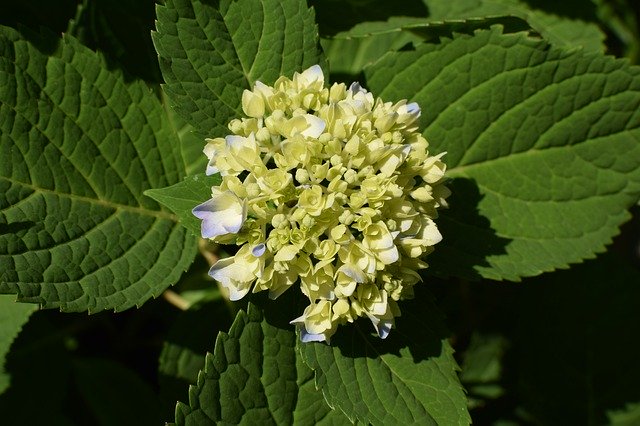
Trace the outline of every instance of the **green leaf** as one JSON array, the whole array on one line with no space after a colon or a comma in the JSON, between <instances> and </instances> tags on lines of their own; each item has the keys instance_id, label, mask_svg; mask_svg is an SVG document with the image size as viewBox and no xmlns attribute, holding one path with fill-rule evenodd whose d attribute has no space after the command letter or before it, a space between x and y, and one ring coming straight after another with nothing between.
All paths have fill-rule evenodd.
<instances>
[{"instance_id":1,"label":"green leaf","mask_svg":"<svg viewBox=\"0 0 640 426\"><path fill-rule=\"evenodd\" d=\"M625 409L618 410L614 410L607 413L609 421L608 425L615 426L632 426L640 424L640 401L635 403L631 403L626 405Z\"/></svg>"},{"instance_id":2,"label":"green leaf","mask_svg":"<svg viewBox=\"0 0 640 426\"><path fill-rule=\"evenodd\" d=\"M192 126L185 122L175 110L169 106L169 100L163 92L163 103L169 119L172 124L179 139L182 157L184 161L186 174L189 176L204 172L208 163L208 159L203 151L207 141L200 137Z\"/></svg>"},{"instance_id":3,"label":"green leaf","mask_svg":"<svg viewBox=\"0 0 640 426\"><path fill-rule=\"evenodd\" d=\"M460 377L461 381L470 395L470 406L482 406L484 403L483 399L494 399L501 396L506 392L500 381L502 378L502 360L507 344L507 340L503 336L496 334L482 334L477 332L471 335L471 341L468 348L464 354Z\"/></svg>"},{"instance_id":4,"label":"green leaf","mask_svg":"<svg viewBox=\"0 0 640 426\"><path fill-rule=\"evenodd\" d=\"M605 36L597 25L579 20L564 18L538 10L532 10L524 3L518 0L423 0L429 9L430 19L439 20L464 19L475 17L483 17L512 15L526 20L534 30L551 43L560 46L574 47L579 46L590 52L605 52L604 42Z\"/></svg>"},{"instance_id":5,"label":"green leaf","mask_svg":"<svg viewBox=\"0 0 640 426\"><path fill-rule=\"evenodd\" d=\"M362 322L340 329L331 340L331 345L323 343L299 343L299 349L305 362L316 374L316 383L329 405L344 412L352 420L375 424L421 424L466 425L470 423L466 398L457 376L458 367L453 357L453 350L449 344L441 315L424 289L416 289L416 299L401 304L402 316L395 321L397 326L385 340L372 335L373 327L368 323L362 328Z\"/></svg>"},{"instance_id":6,"label":"green leaf","mask_svg":"<svg viewBox=\"0 0 640 426\"><path fill-rule=\"evenodd\" d=\"M298 384L295 345L297 340L294 331L271 325L263 316L260 309L250 303L247 312L239 312L228 334L222 333L218 336L213 354L206 355L204 370L199 373L197 385L189 389L189 405L179 403L176 409L176 424L215 424L219 422L235 424L292 424L294 415L303 424L311 424L305 413L295 410L298 396Z\"/></svg>"},{"instance_id":7,"label":"green leaf","mask_svg":"<svg viewBox=\"0 0 640 426\"><path fill-rule=\"evenodd\" d=\"M338 37L330 39L322 39L321 43L327 57L332 75L340 74L344 78L356 79L359 73L368 65L374 62L384 55L387 51L396 51L406 45L410 45L421 40L421 38L409 32L403 31L375 34L365 37Z\"/></svg>"},{"instance_id":8,"label":"green leaf","mask_svg":"<svg viewBox=\"0 0 640 426\"><path fill-rule=\"evenodd\" d=\"M157 7L157 32L153 34L153 39L160 58L161 69L166 83L164 89L177 112L204 137L221 137L228 134L227 123L233 118L242 116L241 99L243 90L248 89L258 80L270 85L281 75L291 76L294 71L301 71L314 64L325 65L319 47L313 10L308 8L304 0L246 0L240 1L168 0L165 5Z\"/></svg>"},{"instance_id":9,"label":"green leaf","mask_svg":"<svg viewBox=\"0 0 640 426\"><path fill-rule=\"evenodd\" d=\"M451 21L430 21L425 18L401 17L393 17L385 21L360 23L348 31L340 33L329 39L322 39L321 41L329 62L332 74L339 74L356 79L362 70L382 57L389 51L397 51L403 48L414 46L423 41L437 40L441 37L451 37L453 33L463 33L472 34L474 30L483 28L487 29L493 25L499 24L504 26L506 32L512 32L526 30L530 27L525 21L519 18L507 16L497 17L479 18Z\"/></svg>"},{"instance_id":10,"label":"green leaf","mask_svg":"<svg viewBox=\"0 0 640 426\"><path fill-rule=\"evenodd\" d=\"M543 275L524 284L518 307L518 339L516 344L518 357L513 367L518 373L518 393L525 407L534 417L537 424L605 424L608 413L622 409L627 403L640 401L640 370L634 367L640 357L640 342L634 337L640 335L640 311L637 304L640 299L640 271L620 259L619 255L610 253L566 271Z\"/></svg>"},{"instance_id":11,"label":"green leaf","mask_svg":"<svg viewBox=\"0 0 640 426\"><path fill-rule=\"evenodd\" d=\"M352 423L342 412L330 408L325 401L321 392L315 388L314 372L305 365L300 356L296 359L298 395L297 402L293 415L293 420L292 424L299 426L308 426L351 425Z\"/></svg>"},{"instance_id":12,"label":"green leaf","mask_svg":"<svg viewBox=\"0 0 640 426\"><path fill-rule=\"evenodd\" d=\"M0 296L0 395L9 387L10 381L10 375L4 369L5 359L14 340L33 312L38 308L35 305L21 304L14 302L15 297L10 295Z\"/></svg>"},{"instance_id":13,"label":"green leaf","mask_svg":"<svg viewBox=\"0 0 640 426\"><path fill-rule=\"evenodd\" d=\"M167 186L178 182L185 176L175 135L158 100L142 82L124 83L121 73L107 70L102 59L70 37L65 37L54 56L46 56L14 30L0 28L0 157L0 242L0 293L17 293L20 301L42 303L44 307L57 307L66 311L124 310L159 295L166 287L175 283L194 258L196 251L196 240L177 224L177 219L142 194L146 189Z\"/></svg>"},{"instance_id":14,"label":"green leaf","mask_svg":"<svg viewBox=\"0 0 640 426\"><path fill-rule=\"evenodd\" d=\"M411 99L423 107L421 121L433 153L448 151L445 159L452 182L451 210L443 212L439 220L444 239L429 258L434 271L447 275L516 280L566 266L603 251L629 214L626 209L636 202L640 193L640 69L610 57L552 48L546 42L527 38L524 34L504 35L497 28L471 36L460 36L439 45L422 45L414 51L390 53L366 71L369 90L386 100Z\"/></svg>"},{"instance_id":15,"label":"green leaf","mask_svg":"<svg viewBox=\"0 0 640 426\"><path fill-rule=\"evenodd\" d=\"M76 385L84 403L101 426L149 426L161 424L160 403L152 388L131 370L112 360L95 358L82 358L74 361L73 365Z\"/></svg>"},{"instance_id":16,"label":"green leaf","mask_svg":"<svg viewBox=\"0 0 640 426\"><path fill-rule=\"evenodd\" d=\"M179 403L175 421L180 424L201 420L206 423L226 422L309 425L338 425L351 423L342 413L331 410L315 387L313 381L313 372L305 366L295 352L295 336L293 331L284 330L272 325L273 320L265 319L256 306L250 303L248 313L240 312L228 335L223 333L219 338L213 355L208 355L205 363L205 354L214 340L214 331L226 327L226 321L222 311L225 305L209 303L184 312L173 327L167 338L160 357L161 385L165 396L183 396L177 386L198 382L198 388L190 389L191 408ZM252 399L265 402L266 406L237 406ZM286 315L271 302L268 307L279 316ZM230 401L218 406L218 395L226 395ZM262 377L260 372L265 368L266 377ZM280 411L280 404L287 408ZM245 381L249 388L244 390Z\"/></svg>"},{"instance_id":17,"label":"green leaf","mask_svg":"<svg viewBox=\"0 0 640 426\"><path fill-rule=\"evenodd\" d=\"M201 220L195 217L192 213L193 208L211 198L211 187L221 185L221 178L219 174L208 176L201 174L196 175L187 177L183 181L169 187L158 189L147 190L145 194L169 208L177 215L182 225L186 227L194 236L201 236Z\"/></svg>"}]
</instances>

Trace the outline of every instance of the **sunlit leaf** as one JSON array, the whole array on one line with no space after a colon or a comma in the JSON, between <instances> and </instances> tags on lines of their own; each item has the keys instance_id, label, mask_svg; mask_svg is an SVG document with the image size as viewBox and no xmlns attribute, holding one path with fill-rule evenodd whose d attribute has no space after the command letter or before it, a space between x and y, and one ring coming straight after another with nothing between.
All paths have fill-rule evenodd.
<instances>
[{"instance_id":1,"label":"sunlit leaf","mask_svg":"<svg viewBox=\"0 0 640 426\"><path fill-rule=\"evenodd\" d=\"M603 251L617 233L620 225L630 217L626 209L638 201L640 189L640 69L610 57L552 48L546 42L529 38L522 34L503 35L498 28L471 36L463 35L437 45L425 44L412 51L390 53L366 71L369 88L379 96L389 100L409 99L422 105L422 123L433 154L445 151L452 194L449 211L444 211L439 220L444 239L429 258L432 270L447 275L515 280L566 266Z\"/></svg>"},{"instance_id":2,"label":"sunlit leaf","mask_svg":"<svg viewBox=\"0 0 640 426\"><path fill-rule=\"evenodd\" d=\"M17 293L19 301L42 303L44 307L57 307L66 311L125 310L158 295L168 286L175 283L191 262L196 252L195 238L179 225L175 216L160 209L158 204L142 194L146 189L169 186L180 181L185 174L175 135L157 98L140 82L126 83L119 72L107 70L104 60L71 38L65 36L55 54L49 57L11 28L1 28L0 34L0 158L0 278L0 293Z\"/></svg>"}]
</instances>

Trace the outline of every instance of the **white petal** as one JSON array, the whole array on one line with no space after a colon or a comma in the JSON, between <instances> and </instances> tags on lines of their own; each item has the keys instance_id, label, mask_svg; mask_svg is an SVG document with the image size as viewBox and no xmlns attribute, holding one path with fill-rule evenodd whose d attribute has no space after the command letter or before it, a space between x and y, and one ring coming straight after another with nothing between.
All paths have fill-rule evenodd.
<instances>
[{"instance_id":1,"label":"white petal","mask_svg":"<svg viewBox=\"0 0 640 426\"><path fill-rule=\"evenodd\" d=\"M392 244L392 246L390 247L376 252L378 259L386 265L391 264L395 262L399 259L399 253L396 246Z\"/></svg>"},{"instance_id":2,"label":"white petal","mask_svg":"<svg viewBox=\"0 0 640 426\"><path fill-rule=\"evenodd\" d=\"M227 135L225 138L226 145L230 148L234 147L238 147L244 144L247 139L246 137L235 135Z\"/></svg>"},{"instance_id":3,"label":"white petal","mask_svg":"<svg viewBox=\"0 0 640 426\"><path fill-rule=\"evenodd\" d=\"M219 170L215 165L215 163L212 159L207 165L205 173L208 176L215 174L219 172Z\"/></svg>"},{"instance_id":4,"label":"white petal","mask_svg":"<svg viewBox=\"0 0 640 426\"><path fill-rule=\"evenodd\" d=\"M310 114L306 114L305 117L308 127L300 133L305 137L316 138L320 136L324 130L326 126L325 122L320 118Z\"/></svg>"},{"instance_id":5,"label":"white petal","mask_svg":"<svg viewBox=\"0 0 640 426\"><path fill-rule=\"evenodd\" d=\"M418 104L414 102L413 102L406 105L407 113L411 114L415 114L420 115L421 110Z\"/></svg>"},{"instance_id":6,"label":"white petal","mask_svg":"<svg viewBox=\"0 0 640 426\"><path fill-rule=\"evenodd\" d=\"M291 321L290 324L294 324L298 326L300 331L300 336L301 342L305 343L312 342L320 342L325 341L329 344L329 339L327 338L326 333L313 334L308 332L304 324L305 315L303 315Z\"/></svg>"},{"instance_id":7,"label":"white petal","mask_svg":"<svg viewBox=\"0 0 640 426\"><path fill-rule=\"evenodd\" d=\"M380 318L373 315L369 313L367 313L368 318L370 319L377 333L380 338L385 339L389 334L392 327L394 323L394 319L392 315L388 317L384 317Z\"/></svg>"},{"instance_id":8,"label":"white petal","mask_svg":"<svg viewBox=\"0 0 640 426\"><path fill-rule=\"evenodd\" d=\"M285 262L293 260L298 253L299 252L299 248L293 245L288 245L281 248L275 256L273 260L278 261Z\"/></svg>"},{"instance_id":9,"label":"white petal","mask_svg":"<svg viewBox=\"0 0 640 426\"><path fill-rule=\"evenodd\" d=\"M210 276L221 283L221 285L229 291L229 300L236 301L242 299L250 290L255 277L247 268L236 263L234 257L219 260L212 266L209 272Z\"/></svg>"},{"instance_id":10,"label":"white petal","mask_svg":"<svg viewBox=\"0 0 640 426\"><path fill-rule=\"evenodd\" d=\"M241 228L246 218L247 212L246 200L239 199L233 192L229 191L222 192L218 191L213 194L211 199L195 207L192 212L196 217L202 220L201 231L203 238L212 238L231 233L237 233Z\"/></svg>"},{"instance_id":11,"label":"white petal","mask_svg":"<svg viewBox=\"0 0 640 426\"><path fill-rule=\"evenodd\" d=\"M366 279L366 275L361 269L354 266L350 266L345 264L341 266L338 270L338 272L341 272L358 283L363 283Z\"/></svg>"},{"instance_id":12,"label":"white petal","mask_svg":"<svg viewBox=\"0 0 640 426\"><path fill-rule=\"evenodd\" d=\"M353 82L350 86L348 90L355 94L362 92L365 93L367 92L366 89L362 88L359 83L360 82Z\"/></svg>"},{"instance_id":13,"label":"white petal","mask_svg":"<svg viewBox=\"0 0 640 426\"><path fill-rule=\"evenodd\" d=\"M316 81L320 81L324 82L324 76L321 67L318 65L314 65L303 71L301 75L309 84Z\"/></svg>"},{"instance_id":14,"label":"white petal","mask_svg":"<svg viewBox=\"0 0 640 426\"><path fill-rule=\"evenodd\" d=\"M383 319L376 325L374 325L378 334L380 338L385 339L389 334L393 324L393 319Z\"/></svg>"},{"instance_id":15,"label":"white petal","mask_svg":"<svg viewBox=\"0 0 640 426\"><path fill-rule=\"evenodd\" d=\"M256 245L252 250L252 254L254 257L258 257L262 256L265 252L266 251L266 247L264 243L263 243Z\"/></svg>"}]
</instances>

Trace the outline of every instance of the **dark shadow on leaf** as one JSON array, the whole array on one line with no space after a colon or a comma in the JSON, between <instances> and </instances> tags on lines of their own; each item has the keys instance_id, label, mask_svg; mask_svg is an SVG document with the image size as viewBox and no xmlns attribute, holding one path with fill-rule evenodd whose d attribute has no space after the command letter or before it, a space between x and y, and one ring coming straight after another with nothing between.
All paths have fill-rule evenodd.
<instances>
[{"instance_id":1,"label":"dark shadow on leaf","mask_svg":"<svg viewBox=\"0 0 640 426\"><path fill-rule=\"evenodd\" d=\"M330 77L330 84L337 83L344 83L348 86L353 82L358 82L364 85L366 79L363 72L355 74L346 73L332 73Z\"/></svg>"},{"instance_id":2,"label":"dark shadow on leaf","mask_svg":"<svg viewBox=\"0 0 640 426\"><path fill-rule=\"evenodd\" d=\"M510 239L499 237L491 227L490 221L479 212L478 206L482 198L474 181L470 179L456 178L449 181L447 185L453 194L448 199L450 209L440 211L440 216L436 221L440 231L443 236L443 240L435 246L435 250L426 258L430 266L426 273L442 277L454 276L467 279L476 280L483 278L478 271L478 267L491 267L487 260L488 256L504 254Z\"/></svg>"},{"instance_id":3,"label":"dark shadow on leaf","mask_svg":"<svg viewBox=\"0 0 640 426\"><path fill-rule=\"evenodd\" d=\"M196 384L198 372L205 367L205 356L207 352L213 353L214 345L219 331L228 331L231 324L231 319L225 304L219 301L204 303L198 307L182 312L168 332L160 358L160 367L158 371L158 380L160 388L160 397L166 410L163 414L165 418L172 418L176 401L188 401L188 386Z\"/></svg>"},{"instance_id":4,"label":"dark shadow on leaf","mask_svg":"<svg viewBox=\"0 0 640 426\"><path fill-rule=\"evenodd\" d=\"M0 223L0 235L14 234L19 233L22 231L26 231L36 225L36 223L32 221L19 221L21 222L5 223Z\"/></svg>"},{"instance_id":5,"label":"dark shadow on leaf","mask_svg":"<svg viewBox=\"0 0 640 426\"><path fill-rule=\"evenodd\" d=\"M530 8L542 10L549 13L572 19L578 19L590 22L599 22L597 2L593 2L581 0L570 0L560 2L556 0L524 0ZM617 7L618 7L625 2L611 2ZM632 5L630 1L628 5Z\"/></svg>"},{"instance_id":6,"label":"dark shadow on leaf","mask_svg":"<svg viewBox=\"0 0 640 426\"><path fill-rule=\"evenodd\" d=\"M395 327L391 331L387 338L381 339L377 334L370 320L362 318L354 323L341 326L331 340L331 345L339 348L343 356L353 358L367 358L374 359L386 354L390 354L400 357L408 351L414 363L418 363L441 355L442 349L442 341L448 338L450 334L444 323L444 317L436 307L432 296L424 283L415 286L415 298L411 300L405 300L398 302L402 315L396 319Z\"/></svg>"},{"instance_id":7,"label":"dark shadow on leaf","mask_svg":"<svg viewBox=\"0 0 640 426\"><path fill-rule=\"evenodd\" d=\"M46 54L52 54L56 49L61 33L66 31L69 19L73 18L77 4L77 0L3 0L0 16L0 24L14 28L21 32L26 39L34 43L39 50ZM46 28L47 38L37 34L39 28Z\"/></svg>"},{"instance_id":8,"label":"dark shadow on leaf","mask_svg":"<svg viewBox=\"0 0 640 426\"><path fill-rule=\"evenodd\" d=\"M37 27L38 31L20 24L15 28L25 39L44 55L51 56L55 54L59 49L61 44L61 40L58 34L51 32L49 28L45 27Z\"/></svg>"},{"instance_id":9,"label":"dark shadow on leaf","mask_svg":"<svg viewBox=\"0 0 640 426\"><path fill-rule=\"evenodd\" d=\"M428 26L418 25L408 25L406 29L422 38L424 42L438 43L441 38L453 38L455 34L462 34L473 35L475 31L483 29L489 29L493 26L497 25L501 26L503 34L514 33L524 31L529 31L530 27L526 20L513 16L494 16L496 17L473 18L469 18L465 20L455 20L439 22L431 22Z\"/></svg>"},{"instance_id":10,"label":"dark shadow on leaf","mask_svg":"<svg viewBox=\"0 0 640 426\"><path fill-rule=\"evenodd\" d=\"M369 21L383 21L392 16L398 16L427 17L429 13L425 4L420 0L389 1L385 0L311 0L307 3L316 10L316 20L319 24L319 31L321 36L330 36L349 29L359 23Z\"/></svg>"},{"instance_id":11,"label":"dark shadow on leaf","mask_svg":"<svg viewBox=\"0 0 640 426\"><path fill-rule=\"evenodd\" d=\"M120 69L124 71L125 80L142 79L152 84L158 84L162 82L157 55L151 39L151 31L155 29L155 0L91 0L80 6L74 20L70 26L70 34L77 38L85 45L103 54L109 69Z\"/></svg>"}]
</instances>

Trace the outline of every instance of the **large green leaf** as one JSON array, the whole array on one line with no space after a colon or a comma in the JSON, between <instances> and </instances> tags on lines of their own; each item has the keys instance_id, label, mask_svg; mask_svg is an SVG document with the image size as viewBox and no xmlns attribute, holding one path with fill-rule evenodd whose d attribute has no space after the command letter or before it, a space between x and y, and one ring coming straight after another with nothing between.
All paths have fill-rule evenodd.
<instances>
[{"instance_id":1,"label":"large green leaf","mask_svg":"<svg viewBox=\"0 0 640 426\"><path fill-rule=\"evenodd\" d=\"M331 423L330 419L344 419L339 413L329 414L331 410L322 403L316 406L317 411L309 411L306 402L322 400L320 393L315 391L315 399L311 394L316 390L308 385L308 372L296 359L295 345L297 340L293 330L276 327L266 320L258 307L250 303L247 312L240 311L229 332L220 334L215 345L214 353L206 356L204 369L199 373L197 385L189 389L189 405L179 403L176 409L176 425L195 424L201 425L222 423L235 424L294 424L312 424L323 419L330 424L345 424L338 421ZM299 380L297 369L301 369Z\"/></svg>"},{"instance_id":2,"label":"large green leaf","mask_svg":"<svg viewBox=\"0 0 640 426\"><path fill-rule=\"evenodd\" d=\"M532 28L551 43L560 46L579 46L590 52L604 52L605 48L604 43L605 35L595 24L562 17L539 10L532 9L526 4L519 0L423 0L429 9L430 19L439 20L464 19L476 17L482 17L512 15L526 20Z\"/></svg>"},{"instance_id":3,"label":"large green leaf","mask_svg":"<svg viewBox=\"0 0 640 426\"><path fill-rule=\"evenodd\" d=\"M321 43L326 53L332 75L339 75L344 78L356 79L358 75L364 67L374 62L384 55L386 52L398 50L406 45L410 45L421 40L420 37L409 32L400 30L393 32L387 32L361 37L342 36L330 39L322 39Z\"/></svg>"},{"instance_id":4,"label":"large green leaf","mask_svg":"<svg viewBox=\"0 0 640 426\"><path fill-rule=\"evenodd\" d=\"M316 389L313 370L306 366L299 355L296 360L298 393L296 405L293 415L293 419L292 424L299 426L307 426L352 425L352 422L341 411L332 409L327 404L320 391Z\"/></svg>"},{"instance_id":5,"label":"large green leaf","mask_svg":"<svg viewBox=\"0 0 640 426\"><path fill-rule=\"evenodd\" d=\"M497 29L455 38L439 45L422 45L414 51L390 53L366 72L368 84L374 93L387 100L410 99L422 105L422 122L433 153L447 151L445 158L452 181L451 210L443 212L439 221L444 238L429 259L433 268L441 273L473 277L478 274L488 278L513 280L562 267L601 252L618 232L618 226L629 218L627 208L637 201L640 191L640 69L610 57L552 48L546 42L528 38L523 34L504 35Z\"/></svg>"},{"instance_id":6,"label":"large green leaf","mask_svg":"<svg viewBox=\"0 0 640 426\"><path fill-rule=\"evenodd\" d=\"M34 302L68 311L122 310L140 304L175 283L194 258L196 250L195 238L177 223L177 218L143 195L146 189L171 185L183 179L184 171L175 135L158 100L142 82L124 83L121 73L108 71L101 57L66 36L53 56L46 56L11 28L0 28L0 152L0 249L0 293L17 293L19 301Z\"/></svg>"},{"instance_id":7,"label":"large green leaf","mask_svg":"<svg viewBox=\"0 0 640 426\"><path fill-rule=\"evenodd\" d=\"M637 304L640 299L640 272L620 259L619 255L609 253L572 269L542 276L525 283L518 307L518 338L515 347L518 358L514 367L518 374L518 393L525 407L533 416L538 424L606 424L606 417L624 424L624 419L640 418L637 407L633 409L632 403L640 402L640 369L634 367L640 357L640 342L635 338L640 332L640 311ZM628 405L629 412L625 415L621 411Z\"/></svg>"},{"instance_id":8,"label":"large green leaf","mask_svg":"<svg viewBox=\"0 0 640 426\"><path fill-rule=\"evenodd\" d=\"M329 405L344 412L350 419L373 424L417 424L466 425L470 423L465 394L457 376L458 367L453 357L453 350L447 340L448 333L444 326L442 317L424 288L416 288L416 300L404 302L401 306L402 316L396 320L397 326L385 341L372 334L373 328L370 323L357 323L339 330L331 340L331 345L324 343L300 343L299 348L305 362L316 374L316 383Z\"/></svg>"},{"instance_id":9,"label":"large green leaf","mask_svg":"<svg viewBox=\"0 0 640 426\"><path fill-rule=\"evenodd\" d=\"M426 18L404 17L392 17L386 21L366 22L358 24L349 30L338 34L331 38L323 38L321 42L327 56L332 75L338 74L342 77L358 78L358 74L368 65L372 64L390 51L394 51L413 46L423 41L437 40L441 37L451 37L453 33L464 33L471 34L475 30L483 28L487 29L493 25L500 24L505 28L505 32L523 31L529 29L527 22L519 18L511 16L494 16L496 17L477 18L449 21L434 21Z\"/></svg>"},{"instance_id":10,"label":"large green leaf","mask_svg":"<svg viewBox=\"0 0 640 426\"><path fill-rule=\"evenodd\" d=\"M5 359L13 341L36 308L34 305L16 303L13 295L2 295L0 298L0 394L6 390L10 383L10 376L4 370Z\"/></svg>"},{"instance_id":11,"label":"large green leaf","mask_svg":"<svg viewBox=\"0 0 640 426\"><path fill-rule=\"evenodd\" d=\"M163 104L170 120L177 134L180 141L180 146L182 155L185 165L186 174L190 176L205 171L208 159L203 152L206 142L203 138L198 135L193 126L187 123L169 104L169 100L164 94L163 99Z\"/></svg>"},{"instance_id":12,"label":"large green leaf","mask_svg":"<svg viewBox=\"0 0 640 426\"><path fill-rule=\"evenodd\" d=\"M204 137L221 137L229 133L227 125L231 118L243 116L241 108L241 98L243 90L248 89L258 80L271 85L279 75L290 75L318 63L323 65L313 13L304 0L245 0L241 1L221 0L168 0L165 5L157 7L157 32L152 35L159 55L161 68L166 84L164 88L177 112Z\"/></svg>"}]
</instances>

